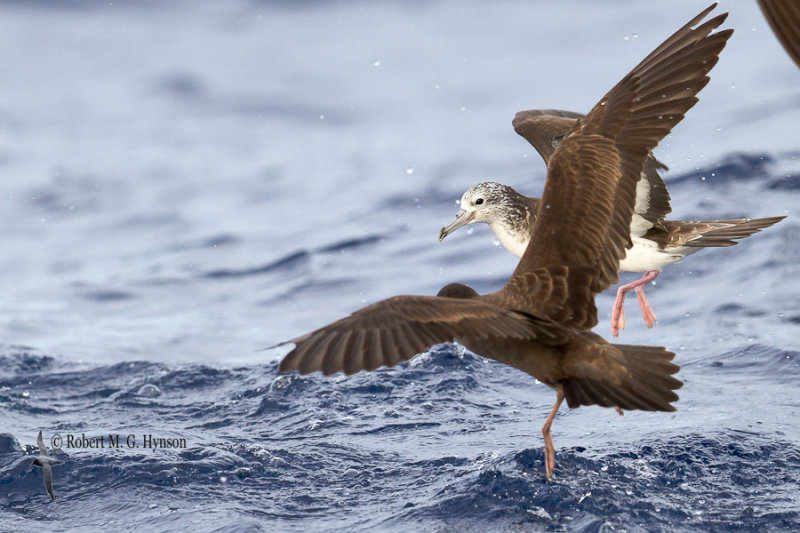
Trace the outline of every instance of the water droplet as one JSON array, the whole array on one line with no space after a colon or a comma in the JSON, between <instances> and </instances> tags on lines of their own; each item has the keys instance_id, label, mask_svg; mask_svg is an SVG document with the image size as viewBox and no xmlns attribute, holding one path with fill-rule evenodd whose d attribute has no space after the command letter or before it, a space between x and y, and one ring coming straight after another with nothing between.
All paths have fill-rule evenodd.
<instances>
[{"instance_id":1,"label":"water droplet","mask_svg":"<svg viewBox=\"0 0 800 533\"><path fill-rule=\"evenodd\" d=\"M270 390L282 390L287 388L297 379L296 376L290 375L282 375L272 381L270 385Z\"/></svg>"},{"instance_id":2,"label":"water droplet","mask_svg":"<svg viewBox=\"0 0 800 533\"><path fill-rule=\"evenodd\" d=\"M380 60L376 60L372 62L374 67L379 67L381 64Z\"/></svg>"},{"instance_id":3,"label":"water droplet","mask_svg":"<svg viewBox=\"0 0 800 533\"><path fill-rule=\"evenodd\" d=\"M138 395L150 397L157 397L161 395L161 391L156 385L152 384L146 384L139 388L137 392Z\"/></svg>"},{"instance_id":4,"label":"water droplet","mask_svg":"<svg viewBox=\"0 0 800 533\"><path fill-rule=\"evenodd\" d=\"M736 84L734 83L732 83L730 87L731 89L735 89L736 88Z\"/></svg>"},{"instance_id":5,"label":"water droplet","mask_svg":"<svg viewBox=\"0 0 800 533\"><path fill-rule=\"evenodd\" d=\"M459 109L463 112L464 112L468 109L464 106L463 106Z\"/></svg>"},{"instance_id":6,"label":"water droplet","mask_svg":"<svg viewBox=\"0 0 800 533\"><path fill-rule=\"evenodd\" d=\"M413 174L414 172L414 171L413 167L409 167L406 169L406 173L409 175Z\"/></svg>"},{"instance_id":7,"label":"water droplet","mask_svg":"<svg viewBox=\"0 0 800 533\"><path fill-rule=\"evenodd\" d=\"M707 180L706 179L706 177L705 176L701 176L700 180L703 181Z\"/></svg>"},{"instance_id":8,"label":"water droplet","mask_svg":"<svg viewBox=\"0 0 800 533\"><path fill-rule=\"evenodd\" d=\"M626 41L627 41L631 38L630 37L626 35L623 39Z\"/></svg>"},{"instance_id":9,"label":"water droplet","mask_svg":"<svg viewBox=\"0 0 800 533\"><path fill-rule=\"evenodd\" d=\"M225 476L220 476L219 480L220 480L221 483L226 483L227 481L227 477Z\"/></svg>"},{"instance_id":10,"label":"water droplet","mask_svg":"<svg viewBox=\"0 0 800 533\"><path fill-rule=\"evenodd\" d=\"M22 394L22 396L26 398L29 397L30 394L28 390L24 390Z\"/></svg>"},{"instance_id":11,"label":"water droplet","mask_svg":"<svg viewBox=\"0 0 800 533\"><path fill-rule=\"evenodd\" d=\"M324 120L325 118L324 114L320 114L319 117L320 120Z\"/></svg>"}]
</instances>

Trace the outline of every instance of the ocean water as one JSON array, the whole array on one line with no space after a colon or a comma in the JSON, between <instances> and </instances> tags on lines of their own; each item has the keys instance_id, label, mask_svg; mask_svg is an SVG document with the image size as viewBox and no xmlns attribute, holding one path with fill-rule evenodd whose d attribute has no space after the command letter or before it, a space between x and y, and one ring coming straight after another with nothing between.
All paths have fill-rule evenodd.
<instances>
[{"instance_id":1,"label":"ocean water","mask_svg":"<svg viewBox=\"0 0 800 533\"><path fill-rule=\"evenodd\" d=\"M398 294L433 294L448 281L466 282L482 292L502 287L516 263L485 226L460 231L439 244L437 231L454 216L461 193L476 182L494 178L533 196L541 192L546 172L535 151L510 128L515 111L533 108L588 109L650 50L705 6L706 2L474 1L453 3L341 1L103 2L77 1L0 3L3 82L0 86L0 393L0 531L84 530L311 531L796 531L800 528L800 284L797 279L800 262L800 72L786 56L752 0L721 2L734 33L696 106L659 148L676 220L788 215L786 220L732 248L702 251L665 270L647 291L660 323L647 330L632 298L621 343L662 345L675 352L683 383L676 413L624 413L596 407L561 410L555 421L556 471L552 482L545 481L541 427L555 399L553 391L522 373L447 344L396 367L347 377L277 375L277 364L290 347L262 349L304 333L379 299ZM31 466L40 429L52 455L65 463L53 468L54 503L44 491L42 470ZM598 296L599 333L608 337L613 291Z\"/></svg>"}]
</instances>

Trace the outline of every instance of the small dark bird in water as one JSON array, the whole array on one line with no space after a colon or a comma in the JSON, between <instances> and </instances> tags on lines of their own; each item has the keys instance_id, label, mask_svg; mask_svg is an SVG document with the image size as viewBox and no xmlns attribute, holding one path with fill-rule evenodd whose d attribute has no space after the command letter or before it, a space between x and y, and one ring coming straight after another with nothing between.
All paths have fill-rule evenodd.
<instances>
[{"instance_id":1,"label":"small dark bird in water","mask_svg":"<svg viewBox=\"0 0 800 533\"><path fill-rule=\"evenodd\" d=\"M560 142L551 159L540 211L528 246L510 280L497 292L481 295L466 285L454 282L441 289L437 296L396 296L368 306L340 320L292 340L296 347L280 363L280 372L353 373L399 363L438 343L458 341L473 352L525 371L557 391L557 399L543 427L546 476L551 479L556 461L550 426L564 398L570 408L586 405L653 411L673 411L680 382L673 376L680 368L671 362L675 355L661 347L611 344L590 330L598 323L594 296L616 282L619 262L632 245L629 228L634 211L637 184L649 153L695 103L732 30L711 33L727 18L725 13L701 24L713 5L687 23L652 52L595 105Z\"/></svg>"},{"instance_id":2,"label":"small dark bird in water","mask_svg":"<svg viewBox=\"0 0 800 533\"><path fill-rule=\"evenodd\" d=\"M52 472L51 466L54 466L64 464L64 461L59 460L49 457L47 448L44 443L41 429L37 439L37 445L39 449L40 455L33 460L32 465L40 467L43 469L44 477L44 486L52 501L55 501L53 489Z\"/></svg>"}]
</instances>

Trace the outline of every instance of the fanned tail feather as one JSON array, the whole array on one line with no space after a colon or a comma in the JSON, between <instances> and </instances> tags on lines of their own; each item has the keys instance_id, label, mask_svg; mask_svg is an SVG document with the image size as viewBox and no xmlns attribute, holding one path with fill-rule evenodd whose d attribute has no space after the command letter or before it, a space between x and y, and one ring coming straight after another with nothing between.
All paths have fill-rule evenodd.
<instances>
[{"instance_id":1,"label":"fanned tail feather","mask_svg":"<svg viewBox=\"0 0 800 533\"><path fill-rule=\"evenodd\" d=\"M609 344L605 349L616 351L612 356L623 365L626 371L624 375L600 379L593 377L571 377L562 383L568 405L572 408L582 405L599 405L605 407L618 407L624 410L667 411L676 411L671 403L677 401L679 397L674 391L682 387L682 382L673 377L679 370L679 366L671 362L675 354L659 347L632 345Z\"/></svg>"}]
</instances>

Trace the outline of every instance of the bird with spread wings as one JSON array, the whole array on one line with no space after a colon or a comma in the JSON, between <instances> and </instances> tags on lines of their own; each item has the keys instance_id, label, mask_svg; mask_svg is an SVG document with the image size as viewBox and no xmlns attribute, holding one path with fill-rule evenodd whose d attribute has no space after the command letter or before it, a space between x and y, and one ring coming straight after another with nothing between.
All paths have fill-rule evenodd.
<instances>
[{"instance_id":1,"label":"bird with spread wings","mask_svg":"<svg viewBox=\"0 0 800 533\"><path fill-rule=\"evenodd\" d=\"M452 282L434 296L397 296L372 304L344 318L288 342L296 344L280 363L280 372L353 373L404 362L433 345L457 340L473 352L525 371L556 390L557 399L544 426L546 476L551 479L556 459L549 427L564 398L570 408L585 405L672 412L681 382L672 376L680 369L671 361L674 354L660 347L611 344L589 330L598 322L594 297L617 281L618 263L631 245L629 227L634 209L637 184L648 154L697 101L696 95L709 81L708 75L733 30L714 31L725 21L727 13L702 22L716 5L712 5L688 22L653 51L600 100L559 143L549 162L541 215L537 218L531 241L507 284L497 292L481 295L465 285Z\"/></svg>"}]
</instances>

